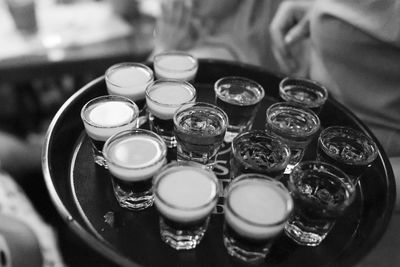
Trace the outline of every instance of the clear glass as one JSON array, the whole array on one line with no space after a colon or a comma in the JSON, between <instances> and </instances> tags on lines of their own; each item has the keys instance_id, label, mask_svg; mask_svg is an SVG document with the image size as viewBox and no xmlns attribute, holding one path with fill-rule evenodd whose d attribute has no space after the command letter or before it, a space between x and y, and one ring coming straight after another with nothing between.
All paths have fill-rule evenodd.
<instances>
[{"instance_id":1,"label":"clear glass","mask_svg":"<svg viewBox=\"0 0 400 267\"><path fill-rule=\"evenodd\" d=\"M105 95L93 99L87 102L81 109L81 117L87 134L90 138L93 152L94 162L103 167L107 168L107 165L103 156L102 152L105 141L114 134L118 132L131 129L136 128L139 114L139 110L136 104L129 99L121 96Z\"/></svg>"},{"instance_id":2,"label":"clear glass","mask_svg":"<svg viewBox=\"0 0 400 267\"><path fill-rule=\"evenodd\" d=\"M105 79L108 93L111 95L118 95L126 97L130 99L136 103L139 108L140 114L138 122L138 127L148 121L148 119L146 110L145 91L148 85L154 81L154 75L152 69L145 65L141 63L131 62L124 62L122 63L114 64L106 70L105 75Z\"/></svg>"},{"instance_id":3,"label":"clear glass","mask_svg":"<svg viewBox=\"0 0 400 267\"><path fill-rule=\"evenodd\" d=\"M317 155L318 160L327 162L338 167L347 173L355 184L357 184L360 178L365 171L377 157L378 153L378 149L376 143L369 137L360 131L348 127L340 126L332 126L322 130L318 138Z\"/></svg>"},{"instance_id":4,"label":"clear glass","mask_svg":"<svg viewBox=\"0 0 400 267\"><path fill-rule=\"evenodd\" d=\"M320 118L311 110L295 103L283 102L279 102L271 105L266 112L266 130L271 134L278 137L289 146L291 153L290 159L287 167L284 173L288 175L291 171L303 158L305 150L313 138L320 128Z\"/></svg>"},{"instance_id":5,"label":"clear glass","mask_svg":"<svg viewBox=\"0 0 400 267\"><path fill-rule=\"evenodd\" d=\"M268 176L260 174L249 173L241 175L231 182L226 190L226 196L224 206L224 214L225 220L223 232L223 238L224 244L229 254L242 260L254 263L264 261L275 239L282 231L287 220L293 209L293 201L288 191L282 183Z\"/></svg>"},{"instance_id":6,"label":"clear glass","mask_svg":"<svg viewBox=\"0 0 400 267\"><path fill-rule=\"evenodd\" d=\"M215 104L227 113L229 119L229 123L225 140L227 142L231 142L236 135L243 131L249 130L251 129L261 101L265 94L263 87L255 81L242 77L229 76L231 77L224 77L218 80L214 85L215 97Z\"/></svg>"},{"instance_id":7,"label":"clear glass","mask_svg":"<svg viewBox=\"0 0 400 267\"><path fill-rule=\"evenodd\" d=\"M290 148L277 137L273 136L262 130L252 130L250 131L243 132L234 138L231 144L230 171L231 178L234 178L244 173L257 173L264 174L279 180L281 177L289 162L290 156Z\"/></svg>"},{"instance_id":8,"label":"clear glass","mask_svg":"<svg viewBox=\"0 0 400 267\"><path fill-rule=\"evenodd\" d=\"M177 157L178 161L193 161L204 165L211 169L212 169L215 163L218 151L222 146L228 123L228 118L226 114L223 110L212 104L200 102L183 105L177 110L173 118L174 126L174 131L177 142Z\"/></svg>"},{"instance_id":9,"label":"clear glass","mask_svg":"<svg viewBox=\"0 0 400 267\"><path fill-rule=\"evenodd\" d=\"M135 129L133 130L125 131L115 134L106 141L103 150L104 157L107 163L112 182L114 194L120 206L132 210L142 210L152 206L154 199L152 185L153 176L159 171L166 162L166 158L167 148L162 138L155 133L144 129Z\"/></svg>"},{"instance_id":10,"label":"clear glass","mask_svg":"<svg viewBox=\"0 0 400 267\"><path fill-rule=\"evenodd\" d=\"M326 88L317 82L309 79L302 78L286 77L280 82L279 87L279 93L281 97L284 101L293 102L297 103L303 106L312 110L317 114L319 114L328 97L328 92Z\"/></svg>"},{"instance_id":11,"label":"clear glass","mask_svg":"<svg viewBox=\"0 0 400 267\"><path fill-rule=\"evenodd\" d=\"M162 240L176 250L186 250L195 248L202 240L206 232L211 214L215 207L219 196L219 183L214 173L206 169L202 165L191 162L174 162L165 166L154 179L154 185L155 205L160 215L160 234Z\"/></svg>"},{"instance_id":12,"label":"clear glass","mask_svg":"<svg viewBox=\"0 0 400 267\"><path fill-rule=\"evenodd\" d=\"M355 186L347 175L341 170L330 164L316 161L307 161L301 163L295 167L289 178L288 187L295 203L295 208L285 227L285 232L292 240L301 245L308 246L318 246L326 237L333 227L337 219L342 216L347 208L353 201L355 197Z\"/></svg>"},{"instance_id":13,"label":"clear glass","mask_svg":"<svg viewBox=\"0 0 400 267\"><path fill-rule=\"evenodd\" d=\"M188 53L180 51L169 51L165 52L159 53L154 56L154 67L155 75L157 79L173 79L185 81L190 82L194 82L197 73L198 67L198 61L195 57Z\"/></svg>"},{"instance_id":14,"label":"clear glass","mask_svg":"<svg viewBox=\"0 0 400 267\"><path fill-rule=\"evenodd\" d=\"M146 90L146 101L149 114L150 129L162 136L168 147L176 147L176 139L174 134L173 117L176 110L184 104L194 102L196 101L196 90L190 83L176 80L168 80L160 79L162 80L157 80L150 84Z\"/></svg>"}]
</instances>

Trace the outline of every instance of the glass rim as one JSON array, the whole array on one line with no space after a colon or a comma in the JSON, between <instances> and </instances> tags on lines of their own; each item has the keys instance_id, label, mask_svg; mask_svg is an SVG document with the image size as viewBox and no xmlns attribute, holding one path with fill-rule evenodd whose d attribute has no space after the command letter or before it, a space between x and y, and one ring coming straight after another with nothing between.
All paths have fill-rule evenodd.
<instances>
[{"instance_id":1,"label":"glass rim","mask_svg":"<svg viewBox=\"0 0 400 267\"><path fill-rule=\"evenodd\" d=\"M197 97L197 92L194 86L190 83L186 81L175 79L158 79L153 81L146 87L145 92L146 101L148 100L158 105L158 106L169 107L179 107L184 104L194 102ZM165 84L174 84L183 86L191 92L193 93L192 97L188 100L184 102L177 104L172 104L160 103L160 102L153 99L150 95L150 91L154 89L155 89L156 86L161 86L158 84Z\"/></svg>"},{"instance_id":2,"label":"glass rim","mask_svg":"<svg viewBox=\"0 0 400 267\"><path fill-rule=\"evenodd\" d=\"M323 137L333 131L337 131L338 130L347 134L353 135L351 139L356 139L361 138L367 142L372 151L372 154L368 156L368 158L364 161L356 161L346 162L346 164L358 166L356 165L363 165L368 164L372 162L377 158L378 154L378 148L376 142L372 138L361 131L355 129L350 127L342 126L334 126L330 126L322 130L318 138L318 143L321 147L322 150L335 159L340 160L338 161L343 162L342 158L335 154L329 153L330 151L326 144L323 141Z\"/></svg>"},{"instance_id":3,"label":"glass rim","mask_svg":"<svg viewBox=\"0 0 400 267\"><path fill-rule=\"evenodd\" d=\"M139 170L148 168L156 165L163 161L165 161L167 153L167 147L162 137L155 133L149 130L138 128L134 128L136 129L127 130L116 133L106 140L102 150L104 158L105 158L108 165L112 165L126 169L131 170ZM161 153L157 158L157 160L148 165L140 167L135 167L123 165L119 164L109 157L108 151L112 146L115 142L118 142L126 137L132 136L134 135L145 135L156 140L156 141L160 146Z\"/></svg>"},{"instance_id":4,"label":"glass rim","mask_svg":"<svg viewBox=\"0 0 400 267\"><path fill-rule=\"evenodd\" d=\"M285 223L292 212L294 208L294 202L292 198L290 193L283 183L269 176L264 174L252 173L245 173L247 174L242 174L235 178L231 182L226 189L226 197L224 202L224 206L234 215L234 217L248 224L259 227L266 227L277 226L281 225ZM271 184L276 188L278 188L282 194L280 194L285 202L285 210L283 218L275 222L267 223L262 223L254 222L242 216L235 211L232 207L230 201L230 192L240 185L240 183L247 180L260 181Z\"/></svg>"},{"instance_id":5,"label":"glass rim","mask_svg":"<svg viewBox=\"0 0 400 267\"><path fill-rule=\"evenodd\" d=\"M175 51L168 51L157 53L158 54L154 55L153 60L154 67L155 69L156 62L160 60L163 57L172 55L175 56L180 56L190 58L191 60L194 64L190 68L182 70L179 70L167 68L157 65L157 69L158 68L170 73L174 73L183 72L181 71L187 72L192 71L197 69L199 65L198 63L198 59L191 54L183 51L177 51L173 50Z\"/></svg>"},{"instance_id":6,"label":"glass rim","mask_svg":"<svg viewBox=\"0 0 400 267\"><path fill-rule=\"evenodd\" d=\"M282 79L279 84L279 91L280 93L284 93L283 89L285 85L285 83L288 83L289 81L300 82L305 84L309 84L316 87L314 88L317 88L321 90L319 91L323 93L323 100L321 103L321 104L325 103L328 97L329 93L326 87L320 83L314 80L302 77L297 77L289 76Z\"/></svg>"},{"instance_id":7,"label":"glass rim","mask_svg":"<svg viewBox=\"0 0 400 267\"><path fill-rule=\"evenodd\" d=\"M255 134L260 134L266 137L271 139L271 142L273 142L279 147L286 152L286 159L275 166L267 169L273 171L274 171L280 167L284 166L288 164L290 159L290 147L279 138L275 136L270 134L264 130L249 130L251 131L246 131L238 134L233 140L231 143L231 150L233 154L234 157L242 164L255 170L260 171L265 171L263 168L257 165L255 166L250 164L243 159L240 155L236 156L236 155L238 151L235 147L235 146L241 137L248 135Z\"/></svg>"},{"instance_id":8,"label":"glass rim","mask_svg":"<svg viewBox=\"0 0 400 267\"><path fill-rule=\"evenodd\" d=\"M330 163L314 160L308 160L301 162L296 166L295 166L293 170L289 176L288 183L288 187L293 187L293 190L289 189L290 192L301 192L296 185L297 184L294 180L294 176L303 169L302 168L306 166L313 166L311 170L317 171L322 169L328 171L326 172L335 177L338 177L338 173L341 176L337 179L346 189L348 191L349 197L339 205L339 208L346 206L351 203L354 199L356 194L356 184L352 181L350 177L346 172Z\"/></svg>"},{"instance_id":9,"label":"glass rim","mask_svg":"<svg viewBox=\"0 0 400 267\"><path fill-rule=\"evenodd\" d=\"M198 106L202 105L215 110L219 112L223 118L222 119L223 123L221 131L218 131L218 133L225 131L228 127L229 123L228 116L224 110L217 106L213 104L206 102L188 102L183 104L174 112L173 118L174 126L178 128L179 129L184 129L179 124L177 119L179 114L188 109L194 106Z\"/></svg>"},{"instance_id":10,"label":"glass rim","mask_svg":"<svg viewBox=\"0 0 400 267\"><path fill-rule=\"evenodd\" d=\"M146 71L149 75L149 79L144 84L148 85L150 82L154 81L154 74L152 69L146 65L142 63L134 62L120 62L122 63L117 63L112 65L108 68L107 69L104 76L106 81L114 86L119 88L123 88L125 86L122 86L114 81L111 80L109 76L113 73L118 69L122 67L123 68L131 67L140 68Z\"/></svg>"},{"instance_id":11,"label":"glass rim","mask_svg":"<svg viewBox=\"0 0 400 267\"><path fill-rule=\"evenodd\" d=\"M291 102L277 102L272 104L267 108L266 113L266 117L268 125L272 127L274 129L282 133L295 137L308 137L314 135L319 130L321 126L321 122L319 116L313 111L309 108L303 106L297 103ZM271 123L270 114L273 109L278 108L276 107L292 108L297 111L298 114L307 115L311 116L311 117L315 118L316 123L314 123L315 127L313 127L312 131L301 134L297 134L297 135L291 132L287 132L278 127L276 127L274 123Z\"/></svg>"},{"instance_id":12,"label":"glass rim","mask_svg":"<svg viewBox=\"0 0 400 267\"><path fill-rule=\"evenodd\" d=\"M162 167L161 170L158 171L153 180L153 190L155 197L159 199L163 204L171 208L183 211L193 211L200 210L208 206L212 203L218 201L220 191L220 187L217 176L211 171L207 169L202 165L198 163L194 162L180 162L174 161L176 162L171 162ZM209 178L210 182L214 183L215 187L215 195L211 198L205 203L199 206L195 207L183 207L169 203L169 201L162 197L159 193L157 189L161 179L168 174L178 171L178 169L190 169L198 171L204 174Z\"/></svg>"},{"instance_id":13,"label":"glass rim","mask_svg":"<svg viewBox=\"0 0 400 267\"><path fill-rule=\"evenodd\" d=\"M239 76L224 76L226 77L219 78L214 84L214 90L216 97L220 98L218 93L218 89L223 82L230 80L239 81L252 84L260 92L260 96L255 101L248 104L237 104L235 105L244 106L248 106L256 104L261 102L265 95L265 90L263 86L261 84L254 80L245 77ZM221 99L221 101L225 101Z\"/></svg>"},{"instance_id":14,"label":"glass rim","mask_svg":"<svg viewBox=\"0 0 400 267\"><path fill-rule=\"evenodd\" d=\"M83 122L91 126L96 128L107 129L111 129L125 126L130 124L134 122L138 119L139 115L139 109L136 103L130 99L126 97L118 95L103 95L94 98L88 101L81 109L80 115ZM115 99L114 101L118 101L126 103L131 107L133 108L134 112L134 113L131 119L127 122L113 126L103 126L95 123L88 119L86 115L86 111L90 108L89 107L106 99L110 99L112 101L111 99Z\"/></svg>"}]
</instances>

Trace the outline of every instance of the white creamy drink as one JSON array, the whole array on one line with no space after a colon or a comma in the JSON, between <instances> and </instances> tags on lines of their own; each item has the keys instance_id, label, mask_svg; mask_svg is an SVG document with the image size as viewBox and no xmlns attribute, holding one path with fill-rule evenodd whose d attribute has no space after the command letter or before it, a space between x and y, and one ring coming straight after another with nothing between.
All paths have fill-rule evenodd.
<instances>
[{"instance_id":1,"label":"white creamy drink","mask_svg":"<svg viewBox=\"0 0 400 267\"><path fill-rule=\"evenodd\" d=\"M153 175L159 171L166 161L167 148L162 138L153 132L143 129L135 129L121 132L110 137L106 142L103 149L103 154L109 169L115 197L121 207L133 210L141 210L151 206L154 200L152 185Z\"/></svg>"},{"instance_id":2,"label":"white creamy drink","mask_svg":"<svg viewBox=\"0 0 400 267\"><path fill-rule=\"evenodd\" d=\"M109 171L117 178L128 182L139 181L151 178L158 169L164 164L164 160L159 160L164 157L163 152L163 147L159 140L145 135L134 135L118 141L110 146L108 152L108 156L112 162L109 166Z\"/></svg>"},{"instance_id":3,"label":"white creamy drink","mask_svg":"<svg viewBox=\"0 0 400 267\"><path fill-rule=\"evenodd\" d=\"M167 52L158 54L154 58L154 68L157 79L174 79L186 81L190 81L194 80L196 74L198 69L198 62L196 58L187 53L181 52Z\"/></svg>"},{"instance_id":4,"label":"white creamy drink","mask_svg":"<svg viewBox=\"0 0 400 267\"><path fill-rule=\"evenodd\" d=\"M95 104L88 108L86 112L86 117L87 123L85 123L85 128L88 134L92 139L100 141L104 141L112 135L117 132L134 128L136 125L136 120L138 116L138 112L137 108L133 105L127 102L125 102L110 100L111 101L106 101Z\"/></svg>"},{"instance_id":5,"label":"white creamy drink","mask_svg":"<svg viewBox=\"0 0 400 267\"><path fill-rule=\"evenodd\" d=\"M227 200L230 207L225 210L225 218L230 227L241 236L252 239L266 239L274 236L282 230L284 226L282 223L285 219L288 213L287 198L285 195L283 190L261 180L251 180L244 182L239 186L232 190Z\"/></svg>"},{"instance_id":6,"label":"white creamy drink","mask_svg":"<svg viewBox=\"0 0 400 267\"><path fill-rule=\"evenodd\" d=\"M276 236L281 233L293 209L293 200L289 192L282 183L272 178L261 174L250 173L240 175L232 180L228 187L224 208L224 214L225 220L223 234L223 241L228 253L232 256L236 257L247 262L255 262L264 261Z\"/></svg>"},{"instance_id":7,"label":"white creamy drink","mask_svg":"<svg viewBox=\"0 0 400 267\"><path fill-rule=\"evenodd\" d=\"M111 95L119 95L124 96L134 101L143 100L145 97L145 91L147 86L154 80L154 76L152 70L148 67L140 63L122 63L111 66L106 72L105 78L108 92Z\"/></svg>"},{"instance_id":8,"label":"white creamy drink","mask_svg":"<svg viewBox=\"0 0 400 267\"><path fill-rule=\"evenodd\" d=\"M218 180L214 173L203 168L200 164L172 162L164 167L162 171L154 178L154 183L153 187L154 193L154 202L160 215L160 231L161 239L173 248L179 250L193 249L200 243L207 229L211 213L215 207L219 196L219 187Z\"/></svg>"},{"instance_id":9,"label":"white creamy drink","mask_svg":"<svg viewBox=\"0 0 400 267\"><path fill-rule=\"evenodd\" d=\"M189 102L194 102L196 95L195 89L185 84L173 82L167 82L163 84L157 84L150 90L148 90L147 105L150 112L155 116L160 119L165 120L171 120L173 117L175 111L183 104Z\"/></svg>"},{"instance_id":10,"label":"white creamy drink","mask_svg":"<svg viewBox=\"0 0 400 267\"><path fill-rule=\"evenodd\" d=\"M217 186L213 178L209 174L198 169L194 169L182 167L165 175L159 182L157 186L157 195L155 201L155 203L159 211L167 218L176 222L183 223L200 220L209 215L215 206L217 191Z\"/></svg>"}]
</instances>

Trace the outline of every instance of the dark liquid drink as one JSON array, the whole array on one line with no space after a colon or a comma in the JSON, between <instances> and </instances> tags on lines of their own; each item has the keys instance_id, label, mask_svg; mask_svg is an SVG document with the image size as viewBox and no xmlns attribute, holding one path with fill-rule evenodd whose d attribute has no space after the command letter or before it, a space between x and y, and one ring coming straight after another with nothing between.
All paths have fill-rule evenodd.
<instances>
[{"instance_id":1,"label":"dark liquid drink","mask_svg":"<svg viewBox=\"0 0 400 267\"><path fill-rule=\"evenodd\" d=\"M285 228L286 233L296 242L303 245L312 246L317 246L327 235L333 226L337 218L341 216L354 199L354 186L348 177L341 171L331 165L327 165L324 163L313 163L305 162L294 169L290 177L288 187L295 203L295 208ZM308 166L303 168L306 164Z\"/></svg>"},{"instance_id":2,"label":"dark liquid drink","mask_svg":"<svg viewBox=\"0 0 400 267\"><path fill-rule=\"evenodd\" d=\"M232 145L230 161L230 169L231 179L243 173L257 173L266 174L271 177L279 179L283 173L289 161L290 153L289 147L277 138L270 135L263 131L256 130L254 131L244 132L240 134L233 140Z\"/></svg>"},{"instance_id":3,"label":"dark liquid drink","mask_svg":"<svg viewBox=\"0 0 400 267\"><path fill-rule=\"evenodd\" d=\"M240 132L251 129L255 116L256 116L260 101L263 99L265 93L263 87L254 81L240 77L224 77L216 82L214 88L216 96L215 104L227 113L229 120L229 125L227 131L227 137L230 142L232 138Z\"/></svg>"},{"instance_id":4,"label":"dark liquid drink","mask_svg":"<svg viewBox=\"0 0 400 267\"><path fill-rule=\"evenodd\" d=\"M373 141L361 133L349 128L339 127L331 127L322 131L318 141L317 154L318 160L326 162L338 167L350 175L354 182L356 183L365 170L377 156L377 147Z\"/></svg>"},{"instance_id":5,"label":"dark liquid drink","mask_svg":"<svg viewBox=\"0 0 400 267\"><path fill-rule=\"evenodd\" d=\"M202 164L212 164L215 160L218 151L222 144L226 130L227 124L227 117L223 112L214 106L208 104L204 105L200 104L193 105L186 109L179 109L174 118L174 130L178 145L178 160L190 160L198 162Z\"/></svg>"},{"instance_id":6,"label":"dark liquid drink","mask_svg":"<svg viewBox=\"0 0 400 267\"><path fill-rule=\"evenodd\" d=\"M281 97L284 101L293 102L297 103L303 106L312 110L318 115L322 108L328 97L328 92L326 88L320 84L312 80L301 78L293 78L287 77L280 82L279 89L279 93Z\"/></svg>"}]
</instances>

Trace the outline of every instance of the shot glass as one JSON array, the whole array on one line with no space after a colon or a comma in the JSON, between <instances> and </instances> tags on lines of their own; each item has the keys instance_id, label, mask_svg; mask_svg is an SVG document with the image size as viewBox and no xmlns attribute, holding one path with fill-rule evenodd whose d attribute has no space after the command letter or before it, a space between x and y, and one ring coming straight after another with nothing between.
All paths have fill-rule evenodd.
<instances>
[{"instance_id":1,"label":"shot glass","mask_svg":"<svg viewBox=\"0 0 400 267\"><path fill-rule=\"evenodd\" d=\"M308 246L318 246L330 232L338 218L343 215L345 211L355 198L355 187L351 180L343 171L336 167L327 163L312 161L307 161L301 163L295 167L289 178L288 187L291 194L296 205L285 227L285 232L292 240L301 245Z\"/></svg>"},{"instance_id":2,"label":"shot glass","mask_svg":"<svg viewBox=\"0 0 400 267\"><path fill-rule=\"evenodd\" d=\"M228 77L224 77L220 79L214 84L215 100L216 105L226 112L229 118L229 123L225 140L227 142L231 142L236 135L243 131L249 130L251 129L261 101L265 94L264 88L261 85L254 81L243 77L230 76Z\"/></svg>"},{"instance_id":3,"label":"shot glass","mask_svg":"<svg viewBox=\"0 0 400 267\"><path fill-rule=\"evenodd\" d=\"M155 133L144 129L133 129L115 134L106 141L103 150L104 157L108 165L115 197L121 207L133 210L141 210L145 209L153 204L154 199L152 187L152 181L153 177L162 167L166 162L166 158L167 148L162 138Z\"/></svg>"},{"instance_id":4,"label":"shot glass","mask_svg":"<svg viewBox=\"0 0 400 267\"><path fill-rule=\"evenodd\" d=\"M271 134L278 137L290 147L291 155L287 167L284 173L288 174L303 158L305 150L313 138L320 128L320 118L311 110L295 103L283 102L279 102L271 105L266 112L266 130Z\"/></svg>"},{"instance_id":5,"label":"shot glass","mask_svg":"<svg viewBox=\"0 0 400 267\"><path fill-rule=\"evenodd\" d=\"M92 144L93 156L94 162L101 166L107 168L107 165L102 153L104 144L109 137L118 132L131 129L136 128L139 112L137 105L129 99L121 96L105 95L93 99L87 102L81 109L81 117L87 134L90 138Z\"/></svg>"},{"instance_id":6,"label":"shot glass","mask_svg":"<svg viewBox=\"0 0 400 267\"><path fill-rule=\"evenodd\" d=\"M281 233L287 220L293 209L293 201L288 191L282 183L270 177L260 174L243 174L236 178L231 182L226 190L226 196L224 206L224 215L225 219L223 233L223 242L229 254L247 262L259 262L265 259L275 238Z\"/></svg>"},{"instance_id":7,"label":"shot glass","mask_svg":"<svg viewBox=\"0 0 400 267\"><path fill-rule=\"evenodd\" d=\"M279 92L280 96L284 101L293 102L297 103L303 106L312 110L317 114L319 114L328 97L328 92L326 88L322 85L315 81L308 79L302 78L286 77L280 82L279 87Z\"/></svg>"},{"instance_id":8,"label":"shot glass","mask_svg":"<svg viewBox=\"0 0 400 267\"><path fill-rule=\"evenodd\" d=\"M207 168L212 169L215 163L218 151L222 145L228 124L228 118L225 112L218 107L212 104L201 102L185 104L176 111L173 118L174 126L174 131L177 142L177 161L193 161L206 166Z\"/></svg>"},{"instance_id":9,"label":"shot glass","mask_svg":"<svg viewBox=\"0 0 400 267\"><path fill-rule=\"evenodd\" d=\"M378 154L378 149L376 143L369 137L362 132L349 127L339 126L332 126L322 130L318 138L317 153L317 159L334 165L345 171L350 177L355 185L357 183L364 172L376 158Z\"/></svg>"},{"instance_id":10,"label":"shot glass","mask_svg":"<svg viewBox=\"0 0 400 267\"><path fill-rule=\"evenodd\" d=\"M145 65L140 63L130 62L124 62L113 65L106 70L105 75L105 79L108 93L111 95L118 95L126 97L130 99L135 102L138 106L140 111L140 117L139 115L138 125L141 125L147 122L147 117L145 103L146 105L145 96L145 91L147 87L150 83L154 81L154 76L153 72L149 67Z\"/></svg>"},{"instance_id":11,"label":"shot glass","mask_svg":"<svg viewBox=\"0 0 400 267\"><path fill-rule=\"evenodd\" d=\"M280 179L289 162L290 156L290 148L277 137L273 136L262 130L252 130L250 131L243 132L234 138L231 144L230 169L230 174L232 179L244 173L258 173L267 175L278 180Z\"/></svg>"},{"instance_id":12,"label":"shot glass","mask_svg":"<svg viewBox=\"0 0 400 267\"><path fill-rule=\"evenodd\" d=\"M162 240L176 250L186 250L195 248L201 242L209 224L210 215L216 205L219 194L219 183L214 173L205 169L201 165L190 162L174 162L165 166L154 179L154 185L155 205L159 212L160 216L160 234Z\"/></svg>"},{"instance_id":13,"label":"shot glass","mask_svg":"<svg viewBox=\"0 0 400 267\"><path fill-rule=\"evenodd\" d=\"M195 102L197 94L196 95L196 90L190 83L176 80L157 80L150 84L146 90L146 101L149 113L150 129L162 136L168 147L176 147L176 139L174 134L173 117L176 110L185 103Z\"/></svg>"},{"instance_id":14,"label":"shot glass","mask_svg":"<svg viewBox=\"0 0 400 267\"><path fill-rule=\"evenodd\" d=\"M172 79L185 81L189 82L193 82L197 73L198 67L198 61L195 57L190 54L185 52L175 51L170 51L157 54L154 57L154 67L155 75L157 79Z\"/></svg>"}]
</instances>

